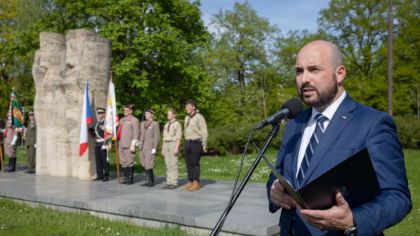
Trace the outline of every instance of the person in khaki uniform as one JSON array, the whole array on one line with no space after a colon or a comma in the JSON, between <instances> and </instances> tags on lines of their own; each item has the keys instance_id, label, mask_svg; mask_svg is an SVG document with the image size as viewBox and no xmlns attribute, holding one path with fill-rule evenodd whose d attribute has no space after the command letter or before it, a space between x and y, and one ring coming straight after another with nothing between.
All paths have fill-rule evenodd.
<instances>
[{"instance_id":1,"label":"person in khaki uniform","mask_svg":"<svg viewBox=\"0 0 420 236\"><path fill-rule=\"evenodd\" d=\"M163 189L175 189L178 184L177 180L178 176L178 155L180 143L182 135L182 127L180 123L176 119L176 113L174 109L168 109L167 116L168 122L165 124L163 132L163 141L162 150L161 154L164 156L165 160L167 179L167 184Z\"/></svg>"},{"instance_id":2,"label":"person in khaki uniform","mask_svg":"<svg viewBox=\"0 0 420 236\"><path fill-rule=\"evenodd\" d=\"M27 157L28 169L26 172L31 174L35 173L36 153L36 124L34 115L33 111L28 113L29 120L25 133L25 145L27 149Z\"/></svg>"},{"instance_id":3,"label":"person in khaki uniform","mask_svg":"<svg viewBox=\"0 0 420 236\"><path fill-rule=\"evenodd\" d=\"M188 182L183 189L190 191L195 191L200 189L200 160L202 152L207 152L207 143L208 135L206 122L203 116L196 110L195 101L193 100L188 100L185 107L187 114L185 118L184 125L184 135L185 139L184 152L188 175Z\"/></svg>"},{"instance_id":4,"label":"person in khaki uniform","mask_svg":"<svg viewBox=\"0 0 420 236\"><path fill-rule=\"evenodd\" d=\"M140 157L141 165L145 168L146 181L140 186L146 186L150 187L154 186L154 175L153 171L155 154L160 141L160 133L159 126L157 122L153 120L154 113L152 109L148 109L145 113L145 121L141 122L140 127L140 138L139 143Z\"/></svg>"},{"instance_id":5,"label":"person in khaki uniform","mask_svg":"<svg viewBox=\"0 0 420 236\"><path fill-rule=\"evenodd\" d=\"M119 151L120 163L125 176L123 184L132 184L134 180L134 161L136 145L138 141L139 135L139 128L140 124L138 119L133 115L134 104L129 104L124 107L124 117L120 121L119 127L117 133L117 137L119 140Z\"/></svg>"},{"instance_id":6,"label":"person in khaki uniform","mask_svg":"<svg viewBox=\"0 0 420 236\"><path fill-rule=\"evenodd\" d=\"M17 129L16 129L12 127L12 122L8 119L6 127L2 132L4 136L3 145L4 143L4 149L5 153L8 158L8 167L4 170L7 172L14 172L16 169L16 143Z\"/></svg>"}]
</instances>

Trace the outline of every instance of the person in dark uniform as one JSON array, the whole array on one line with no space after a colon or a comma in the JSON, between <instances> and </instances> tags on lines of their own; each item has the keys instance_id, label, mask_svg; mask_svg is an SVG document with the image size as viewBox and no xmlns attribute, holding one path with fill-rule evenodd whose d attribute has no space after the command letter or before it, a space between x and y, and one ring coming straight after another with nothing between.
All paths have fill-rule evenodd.
<instances>
[{"instance_id":1,"label":"person in dark uniform","mask_svg":"<svg viewBox=\"0 0 420 236\"><path fill-rule=\"evenodd\" d=\"M94 134L96 142L95 148L96 166L96 178L92 179L95 181L101 180L105 182L109 180L109 173L108 152L106 146L104 142L105 109L100 107L96 108L97 113L97 117L98 121L96 122L94 130Z\"/></svg>"},{"instance_id":2,"label":"person in dark uniform","mask_svg":"<svg viewBox=\"0 0 420 236\"><path fill-rule=\"evenodd\" d=\"M28 115L29 121L27 125L27 127L25 131L25 144L27 151L27 156L28 170L25 172L31 174L35 173L36 153L36 126L35 117L33 112L29 112Z\"/></svg>"}]
</instances>

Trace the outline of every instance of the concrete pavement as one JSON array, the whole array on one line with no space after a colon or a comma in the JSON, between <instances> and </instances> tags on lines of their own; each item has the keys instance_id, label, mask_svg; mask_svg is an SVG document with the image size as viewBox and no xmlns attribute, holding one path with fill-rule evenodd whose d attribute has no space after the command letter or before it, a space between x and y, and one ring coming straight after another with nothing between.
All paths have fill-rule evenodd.
<instances>
[{"instance_id":1,"label":"concrete pavement","mask_svg":"<svg viewBox=\"0 0 420 236\"><path fill-rule=\"evenodd\" d=\"M203 180L204 187L196 192L183 192L180 187L174 190L165 190L161 188L165 185L165 177L157 177L155 187L150 188L138 186L144 179L139 174L135 175L135 183L131 185L119 185L114 175L110 182L85 181L69 177L60 177L40 176L24 173L24 169L13 173L0 172L0 196L35 203L59 209L82 211L86 211L98 216L123 220L137 224L158 227L169 225L179 225L183 229L192 234L209 234L226 206L234 183L230 181L223 181ZM222 232L235 235L269 235L278 234L279 230L278 225L279 213L273 214L268 212L265 188L264 184L253 184L247 185L229 215L224 225ZM186 180L181 180L179 184L184 184Z\"/></svg>"}]
</instances>

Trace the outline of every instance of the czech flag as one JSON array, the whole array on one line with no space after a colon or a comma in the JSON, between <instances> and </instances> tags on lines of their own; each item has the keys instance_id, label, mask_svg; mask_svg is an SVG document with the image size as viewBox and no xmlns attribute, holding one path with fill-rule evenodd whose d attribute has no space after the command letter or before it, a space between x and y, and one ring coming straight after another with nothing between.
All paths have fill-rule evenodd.
<instances>
[{"instance_id":1,"label":"czech flag","mask_svg":"<svg viewBox=\"0 0 420 236\"><path fill-rule=\"evenodd\" d=\"M79 156L81 156L84 154L88 147L88 128L89 126L92 122L92 116L89 99L88 90L88 81L86 81L83 104L81 122L80 139L80 143Z\"/></svg>"}]
</instances>

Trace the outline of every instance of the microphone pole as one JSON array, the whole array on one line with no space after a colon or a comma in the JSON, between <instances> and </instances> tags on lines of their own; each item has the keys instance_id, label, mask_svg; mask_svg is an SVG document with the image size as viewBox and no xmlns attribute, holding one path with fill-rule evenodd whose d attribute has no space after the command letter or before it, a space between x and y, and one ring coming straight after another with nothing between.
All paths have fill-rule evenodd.
<instances>
[{"instance_id":1,"label":"microphone pole","mask_svg":"<svg viewBox=\"0 0 420 236\"><path fill-rule=\"evenodd\" d=\"M251 177L257 166L261 160L272 141L277 135L280 127L280 123L273 124L273 128L269 135L267 136L263 147L259 152L251 167L244 178L244 180L242 181L234 195L232 196L231 200L223 213L216 224L211 233L211 236L217 236L220 231L222 228L225 220L242 192L245 186Z\"/></svg>"}]
</instances>

